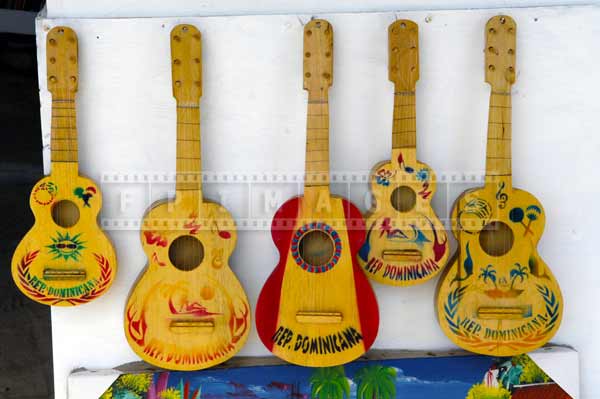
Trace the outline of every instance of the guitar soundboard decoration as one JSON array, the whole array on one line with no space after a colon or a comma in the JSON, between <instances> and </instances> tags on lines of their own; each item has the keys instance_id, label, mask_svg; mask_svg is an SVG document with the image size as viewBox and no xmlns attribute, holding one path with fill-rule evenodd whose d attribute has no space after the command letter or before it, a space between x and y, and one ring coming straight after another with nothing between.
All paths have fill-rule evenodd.
<instances>
[{"instance_id":1,"label":"guitar soundboard decoration","mask_svg":"<svg viewBox=\"0 0 600 399\"><path fill-rule=\"evenodd\" d=\"M377 282L397 286L407 286L422 283L436 276L445 265L449 253L448 240L444 227L430 205L436 189L435 174L430 167L416 159L416 104L415 91L419 73L418 42L418 25L410 20L398 20L389 26L388 32L389 56L389 79L395 84L392 138L392 160L379 163L374 167L371 178L371 190L373 197L373 206L366 215L367 237L358 255L359 262L368 276Z\"/></svg>"},{"instance_id":2,"label":"guitar soundboard decoration","mask_svg":"<svg viewBox=\"0 0 600 399\"><path fill-rule=\"evenodd\" d=\"M306 176L303 196L290 199L276 212L272 224L272 237L280 253L279 263L265 284L258 299L256 311L256 324L259 336L265 346L277 356L289 362L306 366L330 366L343 364L357 358L368 350L376 337L379 321L377 302L371 286L358 265L356 254L364 240L364 222L359 210L346 199L332 196L329 189L329 124L328 91L333 77L333 28L326 20L314 19L304 26L304 87L308 92L306 163Z\"/></svg>"},{"instance_id":3,"label":"guitar soundboard decoration","mask_svg":"<svg viewBox=\"0 0 600 399\"><path fill-rule=\"evenodd\" d=\"M199 370L221 363L233 356L245 344L250 328L250 307L244 290L227 263L235 247L237 235L235 223L226 209L203 198L201 187L200 102L202 87L201 34L193 25L182 24L172 29L171 38L173 93L177 103L177 142L176 197L173 201L164 201L152 207L144 217L141 234L142 245L148 259L148 265L133 289L126 305L124 323L126 337L133 350L145 361L159 367L176 370Z\"/></svg>"},{"instance_id":4,"label":"guitar soundboard decoration","mask_svg":"<svg viewBox=\"0 0 600 399\"><path fill-rule=\"evenodd\" d=\"M13 256L11 269L13 278L18 288L31 299L42 304L54 306L71 306L83 304L96 299L107 291L114 280L117 268L115 255L112 245L98 224L97 219L102 203L100 191L93 181L79 175L75 99L78 86L78 45L76 33L68 27L58 26L47 33L47 87L52 95L51 140L51 172L34 186L30 198L30 205L36 222L17 247Z\"/></svg>"},{"instance_id":5,"label":"guitar soundboard decoration","mask_svg":"<svg viewBox=\"0 0 600 399\"><path fill-rule=\"evenodd\" d=\"M507 16L497 16L490 19L486 26L485 69L486 82L491 85L486 160L486 182L484 187L467 191L458 199L452 212L453 232L458 242L458 250L439 281L436 302L438 319L444 333L457 345L474 352L498 356L510 356L530 351L544 345L556 332L562 320L563 299L558 285L550 269L536 251L545 223L545 213L539 201L529 193L512 187L511 152L511 88L515 81L516 25L513 19Z\"/></svg>"}]
</instances>

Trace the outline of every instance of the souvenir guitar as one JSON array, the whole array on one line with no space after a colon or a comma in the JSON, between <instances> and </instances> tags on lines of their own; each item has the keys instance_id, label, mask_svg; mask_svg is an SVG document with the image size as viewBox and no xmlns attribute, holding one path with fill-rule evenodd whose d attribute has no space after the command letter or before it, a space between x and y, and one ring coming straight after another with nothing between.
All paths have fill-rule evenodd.
<instances>
[{"instance_id":1,"label":"souvenir guitar","mask_svg":"<svg viewBox=\"0 0 600 399\"><path fill-rule=\"evenodd\" d=\"M486 25L485 70L486 81L491 85L487 145L485 187L466 191L458 199L452 212L453 232L458 242L457 253L442 275L437 288L436 305L439 322L445 334L457 345L470 351L492 356L512 356L533 350L545 344L556 332L561 322L563 302L559 287L549 268L537 253L537 245L544 228L545 216L542 206L530 193L512 187L511 156L511 87L515 80L516 25L512 18L505 16L497 16L490 19Z\"/></svg>"},{"instance_id":2,"label":"souvenir guitar","mask_svg":"<svg viewBox=\"0 0 600 399\"><path fill-rule=\"evenodd\" d=\"M376 337L379 321L378 307L374 293L356 260L356 254L364 239L364 223L360 211L347 200L330 194L329 185L329 126L328 91L333 76L333 29L326 20L312 20L304 27L304 87L308 92L306 163L304 195L290 199L278 209L272 223L272 237L280 253L279 263L265 284L258 299L256 311L256 324L259 336L266 347L278 357L298 365L323 367L343 364L357 358L368 350Z\"/></svg>"},{"instance_id":3,"label":"souvenir guitar","mask_svg":"<svg viewBox=\"0 0 600 399\"><path fill-rule=\"evenodd\" d=\"M30 196L30 205L36 222L16 248L12 261L12 276L18 288L28 297L42 304L56 306L73 306L86 303L97 298L106 292L114 280L117 269L115 253L111 243L98 224L97 217L102 205L102 200L99 188L93 181L78 174L78 148L76 122L76 104L75 99L78 86L78 44L75 32L70 28L58 26L47 33L47 89L52 94L51 127L51 173L35 185Z\"/></svg>"},{"instance_id":4,"label":"souvenir guitar","mask_svg":"<svg viewBox=\"0 0 600 399\"><path fill-rule=\"evenodd\" d=\"M434 277L445 265L449 253L448 240L444 227L431 206L431 201L436 189L435 175L429 166L416 160L416 115L415 88L419 73L418 42L418 25L410 20L398 20L389 26L389 79L395 84L392 138L392 159L375 165L371 179L371 190L374 204L366 216L367 238L358 255L359 262L368 276L378 282L398 286L406 286L422 283Z\"/></svg>"},{"instance_id":5,"label":"souvenir guitar","mask_svg":"<svg viewBox=\"0 0 600 399\"><path fill-rule=\"evenodd\" d=\"M227 262L234 249L237 237L235 223L226 209L215 203L203 199L201 187L200 102L202 86L201 34L193 25L176 25L171 32L172 80L173 92L177 105L176 195L174 200L155 204L145 215L140 236L149 263L133 288L125 308L124 326L127 339L133 350L144 360L156 366L173 370L198 370L221 363L233 356L245 344L250 326L250 309L245 292Z\"/></svg>"}]
</instances>

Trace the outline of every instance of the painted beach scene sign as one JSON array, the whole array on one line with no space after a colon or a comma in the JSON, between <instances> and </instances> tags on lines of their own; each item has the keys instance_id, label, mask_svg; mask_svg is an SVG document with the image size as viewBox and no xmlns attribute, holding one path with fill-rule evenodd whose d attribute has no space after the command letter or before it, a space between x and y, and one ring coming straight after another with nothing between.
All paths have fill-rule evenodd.
<instances>
[{"instance_id":1,"label":"painted beach scene sign","mask_svg":"<svg viewBox=\"0 0 600 399\"><path fill-rule=\"evenodd\" d=\"M395 398L420 399L572 399L569 395L557 384L527 355L501 358L473 355L461 356L358 361L341 366L321 368L313 368L289 365L218 368L192 372L162 372L120 375L99 399L210 399L225 398L252 399L256 398L275 399L391 399Z\"/></svg>"}]
</instances>

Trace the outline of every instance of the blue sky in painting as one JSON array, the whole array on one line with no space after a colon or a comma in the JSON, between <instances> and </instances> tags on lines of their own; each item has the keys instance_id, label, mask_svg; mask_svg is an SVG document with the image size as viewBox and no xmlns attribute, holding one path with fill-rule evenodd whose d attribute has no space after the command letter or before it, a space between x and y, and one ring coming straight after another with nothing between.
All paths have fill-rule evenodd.
<instances>
[{"instance_id":1,"label":"blue sky in painting","mask_svg":"<svg viewBox=\"0 0 600 399\"><path fill-rule=\"evenodd\" d=\"M402 359L371 362L354 362L344 366L345 372L351 383L351 398L355 397L356 386L352 381L353 375L360 369L369 364L380 364L396 368L397 372L396 385L398 398L415 399L464 399L469 388L475 383L481 382L485 373L495 359L482 356L462 356L457 357ZM202 387L202 399L229 398L247 399L256 398L266 398L273 399L294 398L301 399L310 397L309 379L314 369L289 365L284 366L249 367L232 369L215 369L189 373L170 372L168 385L178 387L181 378L189 378L192 390Z\"/></svg>"}]
</instances>

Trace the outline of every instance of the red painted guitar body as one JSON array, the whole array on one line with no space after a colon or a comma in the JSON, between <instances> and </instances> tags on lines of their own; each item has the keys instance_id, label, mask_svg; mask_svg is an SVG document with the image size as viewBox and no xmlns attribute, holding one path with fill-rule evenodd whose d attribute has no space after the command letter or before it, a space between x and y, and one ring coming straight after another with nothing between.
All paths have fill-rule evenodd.
<instances>
[{"instance_id":1,"label":"red painted guitar body","mask_svg":"<svg viewBox=\"0 0 600 399\"><path fill-rule=\"evenodd\" d=\"M279 263L266 282L258 299L256 310L256 320L258 333L265 346L276 355L292 363L308 366L331 366L345 363L357 358L369 349L376 337L379 323L378 305L373 291L356 260L356 254L365 240L365 227L360 211L350 202L341 198L329 197L329 215L322 217L313 217L321 212L310 212L311 207L305 197L297 197L289 200L276 212L272 224L272 238L280 253ZM319 230L331 238L336 250L330 262L320 267L314 267L303 261L299 252L301 238L313 230Z\"/></svg>"}]
</instances>

